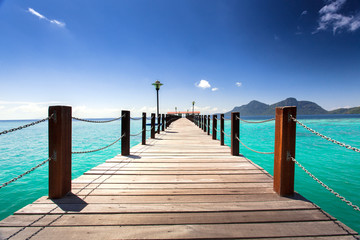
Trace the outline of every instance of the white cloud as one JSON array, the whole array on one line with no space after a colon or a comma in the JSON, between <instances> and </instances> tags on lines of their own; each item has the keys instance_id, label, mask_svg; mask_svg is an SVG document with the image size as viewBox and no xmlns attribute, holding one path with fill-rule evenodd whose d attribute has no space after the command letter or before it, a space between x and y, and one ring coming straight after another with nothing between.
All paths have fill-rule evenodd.
<instances>
[{"instance_id":1,"label":"white cloud","mask_svg":"<svg viewBox=\"0 0 360 240\"><path fill-rule=\"evenodd\" d=\"M339 12L347 0L330 0L327 5L320 9L319 12L320 17L318 21L318 25L317 29L313 33L313 34L321 31L325 31L331 29L335 35L337 30L345 30L353 32L360 28L360 16L359 12L356 16L349 15L349 16L339 13Z\"/></svg>"},{"instance_id":2,"label":"white cloud","mask_svg":"<svg viewBox=\"0 0 360 240\"><path fill-rule=\"evenodd\" d=\"M198 84L195 84L197 87L205 89L208 88L212 87L211 86L209 82L205 80L201 80Z\"/></svg>"},{"instance_id":3,"label":"white cloud","mask_svg":"<svg viewBox=\"0 0 360 240\"><path fill-rule=\"evenodd\" d=\"M242 85L242 83L241 82L237 82L234 84L238 87L241 87Z\"/></svg>"},{"instance_id":4,"label":"white cloud","mask_svg":"<svg viewBox=\"0 0 360 240\"><path fill-rule=\"evenodd\" d=\"M28 8L28 11L32 14L40 18L41 19L45 19L47 18L33 9L32 8Z\"/></svg>"},{"instance_id":5,"label":"white cloud","mask_svg":"<svg viewBox=\"0 0 360 240\"><path fill-rule=\"evenodd\" d=\"M308 11L306 10L304 10L301 14L301 16L306 15L307 15Z\"/></svg>"},{"instance_id":6,"label":"white cloud","mask_svg":"<svg viewBox=\"0 0 360 240\"><path fill-rule=\"evenodd\" d=\"M219 89L215 87L210 90L212 91L218 91Z\"/></svg>"},{"instance_id":7,"label":"white cloud","mask_svg":"<svg viewBox=\"0 0 360 240\"><path fill-rule=\"evenodd\" d=\"M65 23L54 19L53 20L49 19L43 15L31 8L28 8L28 12L40 18L41 19L43 19L47 21L60 27L65 27Z\"/></svg>"}]
</instances>

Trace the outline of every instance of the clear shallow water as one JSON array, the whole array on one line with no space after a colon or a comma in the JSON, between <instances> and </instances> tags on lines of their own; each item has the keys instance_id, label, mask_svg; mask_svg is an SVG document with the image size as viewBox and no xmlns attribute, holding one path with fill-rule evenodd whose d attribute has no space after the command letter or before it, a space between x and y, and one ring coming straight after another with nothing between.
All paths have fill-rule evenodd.
<instances>
[{"instance_id":1,"label":"clear shallow water","mask_svg":"<svg viewBox=\"0 0 360 240\"><path fill-rule=\"evenodd\" d=\"M296 159L305 167L317 177L356 205L360 206L360 154L329 142L315 135L298 125L297 129L296 150ZM36 165L48 157L48 148L47 123L40 124L20 131L0 136L0 185ZM26 205L47 194L48 167L45 165L19 180L0 190L0 219L4 218ZM326 190L307 175L300 168L296 167L295 190L356 231L360 232L360 212L355 211ZM327 116L309 116L304 119L298 118L305 124L323 134L358 148L360 147L360 115L338 116ZM121 126L120 121L103 124L95 124L73 121L73 151L96 149L105 146L114 141L121 135ZM274 133L275 129L274 122L256 124L240 123L240 138L247 146L258 151L270 152L274 151ZM77 178L86 171L115 156L121 152L120 141L109 148L96 153L73 155L72 178ZM262 155L250 151L240 145L240 152L273 175L273 155ZM26 124L32 121L0 121L0 131ZM141 121L131 121L131 134L135 134L141 131ZM141 135L131 138L131 147L141 142ZM230 121L225 121L225 132L230 135ZM225 144L230 145L230 139L225 136ZM256 118L246 118L258 120L272 117L258 117Z\"/></svg>"},{"instance_id":2,"label":"clear shallow water","mask_svg":"<svg viewBox=\"0 0 360 240\"><path fill-rule=\"evenodd\" d=\"M0 185L30 169L48 158L48 123L44 122L34 126L18 131L0 136ZM48 163L31 173L1 189L0 190L0 219L3 219L27 204L31 203L40 197L48 194ZM72 150L76 151L91 150L103 147L113 142L121 136L121 122L117 121L109 123L100 124L72 121ZM104 150L94 153L72 155L72 179L77 178L90 169L121 153L121 141ZM30 123L31 121L0 121L0 132L6 130ZM138 134L141 130L141 121L135 121L131 120L131 134ZM130 145L133 147L141 142L141 135L131 138ZM150 132L147 132L147 138L150 138ZM146 129L150 129L149 125Z\"/></svg>"},{"instance_id":3,"label":"clear shallow water","mask_svg":"<svg viewBox=\"0 0 360 240\"><path fill-rule=\"evenodd\" d=\"M318 178L341 195L356 205L360 207L360 153L355 152L339 146L319 137L305 129L301 126L297 125L296 134L296 160ZM330 214L356 231L360 233L360 212L347 205L316 182L301 169L297 165L295 168L295 190ZM298 119L309 127L327 136L355 147L360 148L360 115L332 116L299 116ZM275 121L259 124L252 124L240 122L240 138L243 143L254 150L265 152L274 152L274 145ZM240 153L257 164L273 175L273 170L274 156L255 153L240 145ZM225 121L225 131L229 136L230 130L231 121ZM251 119L258 120L271 118L267 117L248 118L244 117L244 119ZM230 139L225 136L225 144L230 146Z\"/></svg>"}]
</instances>

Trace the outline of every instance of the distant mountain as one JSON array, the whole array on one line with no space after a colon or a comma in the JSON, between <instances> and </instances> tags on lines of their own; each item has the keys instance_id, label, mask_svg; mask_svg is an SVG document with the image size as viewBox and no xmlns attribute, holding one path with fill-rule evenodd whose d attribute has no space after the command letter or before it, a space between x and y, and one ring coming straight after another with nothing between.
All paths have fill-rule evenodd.
<instances>
[{"instance_id":1,"label":"distant mountain","mask_svg":"<svg viewBox=\"0 0 360 240\"><path fill-rule=\"evenodd\" d=\"M360 107L354 107L352 108L342 108L330 111L329 110L329 114L360 114Z\"/></svg>"},{"instance_id":2,"label":"distant mountain","mask_svg":"<svg viewBox=\"0 0 360 240\"><path fill-rule=\"evenodd\" d=\"M294 98L288 98L284 100L274 104L270 105L254 100L245 105L239 106L228 112L224 115L229 116L233 112L239 112L243 116L248 116L271 115L275 115L275 107L292 106L297 106L297 115L310 115L333 114L360 114L360 107L352 108L347 109L343 108L331 111L327 111L317 104L313 102L309 101L299 101Z\"/></svg>"}]
</instances>

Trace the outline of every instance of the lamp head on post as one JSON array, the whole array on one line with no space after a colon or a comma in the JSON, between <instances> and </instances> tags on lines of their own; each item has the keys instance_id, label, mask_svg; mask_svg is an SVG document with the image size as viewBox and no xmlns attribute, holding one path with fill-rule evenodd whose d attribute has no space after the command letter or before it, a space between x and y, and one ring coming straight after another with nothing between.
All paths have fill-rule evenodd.
<instances>
[{"instance_id":1,"label":"lamp head on post","mask_svg":"<svg viewBox=\"0 0 360 240\"><path fill-rule=\"evenodd\" d=\"M156 90L159 90L160 88L163 84L158 80L156 80L155 83L151 84L154 85Z\"/></svg>"}]
</instances>

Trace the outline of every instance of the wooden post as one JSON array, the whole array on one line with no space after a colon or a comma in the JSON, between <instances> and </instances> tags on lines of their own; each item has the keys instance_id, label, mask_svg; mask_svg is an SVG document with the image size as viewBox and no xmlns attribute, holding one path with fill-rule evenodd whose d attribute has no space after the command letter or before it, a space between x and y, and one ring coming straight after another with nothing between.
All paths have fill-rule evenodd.
<instances>
[{"instance_id":1,"label":"wooden post","mask_svg":"<svg viewBox=\"0 0 360 240\"><path fill-rule=\"evenodd\" d=\"M155 137L155 113L151 113L151 138L154 139Z\"/></svg>"},{"instance_id":2,"label":"wooden post","mask_svg":"<svg viewBox=\"0 0 360 240\"><path fill-rule=\"evenodd\" d=\"M207 117L208 116L204 115L204 126L203 130L206 134L207 130Z\"/></svg>"},{"instance_id":3,"label":"wooden post","mask_svg":"<svg viewBox=\"0 0 360 240\"><path fill-rule=\"evenodd\" d=\"M160 134L161 120L161 116L159 113L157 121L158 126L157 124L158 127L157 130L158 135L159 134Z\"/></svg>"},{"instance_id":4,"label":"wooden post","mask_svg":"<svg viewBox=\"0 0 360 240\"><path fill-rule=\"evenodd\" d=\"M122 120L121 133L123 137L121 140L121 154L122 156L126 156L130 155L130 111L127 111L123 110L122 113Z\"/></svg>"},{"instance_id":5,"label":"wooden post","mask_svg":"<svg viewBox=\"0 0 360 240\"><path fill-rule=\"evenodd\" d=\"M146 114L144 111L142 114L142 145L146 145Z\"/></svg>"},{"instance_id":6,"label":"wooden post","mask_svg":"<svg viewBox=\"0 0 360 240\"><path fill-rule=\"evenodd\" d=\"M240 113L238 112L232 112L231 115L231 154L234 156L239 156L239 142L237 138L236 137L240 138L239 137L239 123Z\"/></svg>"},{"instance_id":7,"label":"wooden post","mask_svg":"<svg viewBox=\"0 0 360 240\"><path fill-rule=\"evenodd\" d=\"M208 115L207 118L207 134L210 135L210 115Z\"/></svg>"},{"instance_id":8,"label":"wooden post","mask_svg":"<svg viewBox=\"0 0 360 240\"><path fill-rule=\"evenodd\" d=\"M290 119L290 114L296 119L296 107L276 107L275 134L275 138L274 161L274 173L273 190L281 196L290 195L294 195L294 162L290 158L290 156L295 158L296 127L296 123Z\"/></svg>"},{"instance_id":9,"label":"wooden post","mask_svg":"<svg viewBox=\"0 0 360 240\"><path fill-rule=\"evenodd\" d=\"M162 131L166 130L165 129L165 114L162 114Z\"/></svg>"},{"instance_id":10,"label":"wooden post","mask_svg":"<svg viewBox=\"0 0 360 240\"><path fill-rule=\"evenodd\" d=\"M199 115L199 128L202 129L202 115Z\"/></svg>"},{"instance_id":11,"label":"wooden post","mask_svg":"<svg viewBox=\"0 0 360 240\"><path fill-rule=\"evenodd\" d=\"M220 144L223 145L224 145L224 114L220 114Z\"/></svg>"},{"instance_id":12,"label":"wooden post","mask_svg":"<svg viewBox=\"0 0 360 240\"><path fill-rule=\"evenodd\" d=\"M212 139L215 140L217 139L217 118L216 120L217 115L213 115L213 119L212 122L213 120L212 129Z\"/></svg>"},{"instance_id":13,"label":"wooden post","mask_svg":"<svg viewBox=\"0 0 360 240\"><path fill-rule=\"evenodd\" d=\"M71 155L72 147L72 108L68 106L50 106L48 112L49 116L54 115L49 121L49 155L52 159L49 163L49 198L54 199L61 198L71 191L71 165L72 153Z\"/></svg>"}]
</instances>

